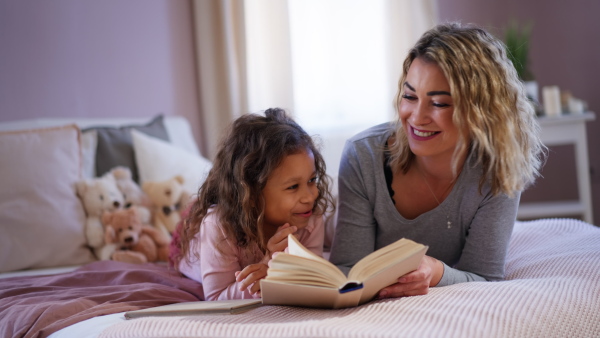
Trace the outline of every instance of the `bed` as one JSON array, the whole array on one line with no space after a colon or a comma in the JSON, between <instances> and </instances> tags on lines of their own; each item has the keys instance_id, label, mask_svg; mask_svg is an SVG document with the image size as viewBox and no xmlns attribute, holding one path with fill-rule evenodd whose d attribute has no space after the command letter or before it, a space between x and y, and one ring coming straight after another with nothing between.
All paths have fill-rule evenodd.
<instances>
[{"instance_id":1,"label":"bed","mask_svg":"<svg viewBox=\"0 0 600 338\"><path fill-rule=\"evenodd\" d=\"M3 270L0 276L0 337L193 337L205 336L266 337L333 337L338 336L377 337L400 336L423 337L600 337L600 228L575 219L555 218L516 223L509 247L505 281L466 283L431 289L429 295L389 300L374 301L354 308L330 310L277 306L263 306L238 315L204 315L180 317L151 317L126 320L123 312L179 302L203 300L202 286L178 274L162 262L137 265L111 261L97 261L86 255L61 260L62 265L40 258L36 249L25 252L34 258L20 260L25 268L8 270L5 255L15 253L2 251ZM6 237L21 235L8 222L25 221L7 218L6 203L0 194L0 225L3 235L0 244L14 246L15 239ZM168 142L184 150L191 164L199 155L196 148L185 146L181 139L191 137L185 119L172 117L187 131L183 134L171 130L177 137ZM79 131L79 156L85 156L81 142L82 137ZM83 169L70 174L72 178L84 176ZM7 143L0 143L0 150L5 157ZM144 161L139 161L139 170L143 177ZM52 170L50 163L43 166L44 172ZM10 184L5 176L0 176L5 184ZM23 124L10 124L16 130ZM80 126L98 125L99 120L89 124ZM66 208L63 200L58 208ZM4 132L0 132L0 142Z\"/></svg>"}]
</instances>

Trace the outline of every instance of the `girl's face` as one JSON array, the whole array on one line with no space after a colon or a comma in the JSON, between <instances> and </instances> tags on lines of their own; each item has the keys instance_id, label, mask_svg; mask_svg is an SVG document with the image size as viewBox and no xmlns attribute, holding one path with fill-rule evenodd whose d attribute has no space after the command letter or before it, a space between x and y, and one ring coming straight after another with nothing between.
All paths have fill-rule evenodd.
<instances>
[{"instance_id":1,"label":"girl's face","mask_svg":"<svg viewBox=\"0 0 600 338\"><path fill-rule=\"evenodd\" d=\"M440 67L435 62L429 62L416 58L412 63L407 74L405 83L401 84L404 92L399 105L399 116L406 133L411 151L418 156L436 156L441 155L452 156L459 137L459 132L452 120L454 110L453 101L450 91L450 86Z\"/></svg>"},{"instance_id":2,"label":"girl's face","mask_svg":"<svg viewBox=\"0 0 600 338\"><path fill-rule=\"evenodd\" d=\"M281 164L272 172L262 192L265 204L265 211L264 215L266 227L274 229L287 223L300 229L306 227L318 195L317 178L313 153L309 150L303 150L302 152L286 156Z\"/></svg>"}]
</instances>

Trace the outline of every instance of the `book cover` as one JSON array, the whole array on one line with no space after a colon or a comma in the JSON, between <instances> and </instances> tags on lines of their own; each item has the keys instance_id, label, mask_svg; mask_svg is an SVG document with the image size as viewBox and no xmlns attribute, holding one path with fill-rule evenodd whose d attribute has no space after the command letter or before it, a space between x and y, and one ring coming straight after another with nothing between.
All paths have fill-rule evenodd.
<instances>
[{"instance_id":1,"label":"book cover","mask_svg":"<svg viewBox=\"0 0 600 338\"><path fill-rule=\"evenodd\" d=\"M183 316L207 314L236 314L244 312L262 305L262 301L259 299L241 299L237 300L211 301L184 302L166 305L127 312L125 314L125 318L128 319L151 316Z\"/></svg>"}]
</instances>

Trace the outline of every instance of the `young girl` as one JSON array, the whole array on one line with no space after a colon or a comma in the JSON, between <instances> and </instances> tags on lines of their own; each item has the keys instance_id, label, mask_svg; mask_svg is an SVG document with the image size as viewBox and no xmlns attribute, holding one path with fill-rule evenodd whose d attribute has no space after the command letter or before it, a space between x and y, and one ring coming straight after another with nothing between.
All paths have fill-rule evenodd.
<instances>
[{"instance_id":1,"label":"young girl","mask_svg":"<svg viewBox=\"0 0 600 338\"><path fill-rule=\"evenodd\" d=\"M215 158L214 165L200 189L198 198L191 207L190 212L174 236L172 262L177 269L188 277L202 283L206 300L217 300L255 298L260 297L260 279L265 277L272 254L287 249L287 234L293 234L312 252L322 256L324 236L324 212L333 206L324 160L308 134L280 109L268 109L264 115L247 114L234 121Z\"/></svg>"}]
</instances>

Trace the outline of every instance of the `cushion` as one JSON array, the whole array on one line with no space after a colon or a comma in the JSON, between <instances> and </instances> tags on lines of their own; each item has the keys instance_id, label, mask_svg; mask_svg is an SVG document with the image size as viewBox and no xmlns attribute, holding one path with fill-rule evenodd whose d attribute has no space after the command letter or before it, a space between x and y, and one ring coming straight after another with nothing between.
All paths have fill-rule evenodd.
<instances>
[{"instance_id":1,"label":"cushion","mask_svg":"<svg viewBox=\"0 0 600 338\"><path fill-rule=\"evenodd\" d=\"M96 177L95 159L96 155L97 141L97 131L92 129L93 130L88 130L82 133L81 141L82 147L82 175L84 179L90 179Z\"/></svg>"},{"instance_id":2,"label":"cushion","mask_svg":"<svg viewBox=\"0 0 600 338\"><path fill-rule=\"evenodd\" d=\"M81 177L80 170L82 161L79 129L74 125L61 127L0 133L0 157L2 161L0 168L0 242L0 272L24 269L76 265L89 262L94 259L91 252L85 245L84 227L85 215L83 207L76 193L75 184Z\"/></svg>"},{"instance_id":3,"label":"cushion","mask_svg":"<svg viewBox=\"0 0 600 338\"><path fill-rule=\"evenodd\" d=\"M209 160L157 138L149 136L135 130L131 131L133 142L134 152L140 175L140 185L147 181L156 182L164 181L170 179L176 175L182 175L184 178L184 188L191 193L197 193L198 189L205 179L208 172L211 168L212 164Z\"/></svg>"},{"instance_id":4,"label":"cushion","mask_svg":"<svg viewBox=\"0 0 600 338\"><path fill-rule=\"evenodd\" d=\"M101 176L117 166L123 166L128 167L131 171L133 180L139 184L139 178L138 171L133 152L133 146L130 131L137 130L165 141L169 141L168 133L163 122L163 116L159 115L145 125L126 125L118 127L104 127L100 126L83 129L84 132L94 129L97 133L96 168L96 175Z\"/></svg>"}]
</instances>

